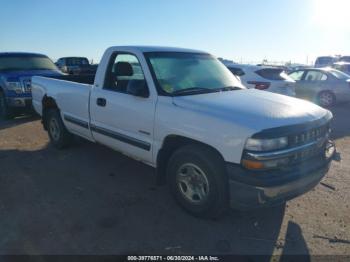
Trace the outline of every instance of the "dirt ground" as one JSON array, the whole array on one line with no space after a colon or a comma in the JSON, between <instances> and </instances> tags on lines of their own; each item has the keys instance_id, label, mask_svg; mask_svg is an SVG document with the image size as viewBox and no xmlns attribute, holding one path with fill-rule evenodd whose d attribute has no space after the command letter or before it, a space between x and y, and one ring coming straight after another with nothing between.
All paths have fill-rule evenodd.
<instances>
[{"instance_id":1,"label":"dirt ground","mask_svg":"<svg viewBox=\"0 0 350 262\"><path fill-rule=\"evenodd\" d=\"M293 254L316 255L350 255L350 122L349 118L350 104L344 104L332 109L335 116L333 128L333 133L340 155L327 176L315 189L303 196L291 201L284 207L246 212L230 211L228 215L217 221L200 220L187 214L174 202L166 187L155 187L154 169L104 147L87 142L81 141L70 148L62 151L55 150L48 142L48 135L43 129L39 120L35 118L18 118L14 120L0 123L0 254L253 254L278 255Z\"/></svg>"}]
</instances>

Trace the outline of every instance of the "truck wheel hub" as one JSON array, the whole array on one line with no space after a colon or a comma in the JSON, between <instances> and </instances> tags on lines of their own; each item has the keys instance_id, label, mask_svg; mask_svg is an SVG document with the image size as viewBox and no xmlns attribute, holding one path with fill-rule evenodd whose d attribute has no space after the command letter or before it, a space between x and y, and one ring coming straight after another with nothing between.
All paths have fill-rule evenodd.
<instances>
[{"instance_id":1,"label":"truck wheel hub","mask_svg":"<svg viewBox=\"0 0 350 262\"><path fill-rule=\"evenodd\" d=\"M180 192L187 201L194 203L199 204L203 202L208 198L209 190L209 183L207 178L204 172L198 166L191 163L186 163L179 168L176 175L177 183Z\"/></svg>"}]
</instances>

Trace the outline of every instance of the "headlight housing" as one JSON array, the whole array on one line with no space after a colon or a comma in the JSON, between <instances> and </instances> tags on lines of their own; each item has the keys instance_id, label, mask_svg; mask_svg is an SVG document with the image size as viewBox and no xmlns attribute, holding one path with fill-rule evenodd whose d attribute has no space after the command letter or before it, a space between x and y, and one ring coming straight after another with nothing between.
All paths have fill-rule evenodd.
<instances>
[{"instance_id":1,"label":"headlight housing","mask_svg":"<svg viewBox=\"0 0 350 262\"><path fill-rule=\"evenodd\" d=\"M286 148L288 145L288 137L279 137L281 138L265 139L260 139L250 138L246 141L245 148L246 150L255 151L269 151Z\"/></svg>"},{"instance_id":2,"label":"headlight housing","mask_svg":"<svg viewBox=\"0 0 350 262\"><path fill-rule=\"evenodd\" d=\"M249 151L258 152L267 152L286 148L288 145L288 137L278 137L280 138L267 139L263 139L249 138L246 142L245 146L245 150ZM253 170L263 170L277 168L288 164L289 160L288 158L283 158L270 160L266 160L262 161L257 159L247 158L244 157L242 160L242 163L245 168Z\"/></svg>"}]
</instances>

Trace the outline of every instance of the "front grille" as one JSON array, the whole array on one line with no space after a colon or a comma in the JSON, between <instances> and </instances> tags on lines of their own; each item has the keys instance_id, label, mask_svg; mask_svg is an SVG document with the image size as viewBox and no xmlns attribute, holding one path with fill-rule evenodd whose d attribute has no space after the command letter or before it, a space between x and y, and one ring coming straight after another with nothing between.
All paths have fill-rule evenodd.
<instances>
[{"instance_id":1,"label":"front grille","mask_svg":"<svg viewBox=\"0 0 350 262\"><path fill-rule=\"evenodd\" d=\"M295 135L289 136L289 146L292 147L301 145L316 141L320 139L324 138L328 135L329 131L329 124L328 124L315 128L313 128Z\"/></svg>"},{"instance_id":2,"label":"front grille","mask_svg":"<svg viewBox=\"0 0 350 262\"><path fill-rule=\"evenodd\" d=\"M312 146L307 148L307 149L297 153L290 159L291 163L296 163L301 162L314 157L324 155L325 149L325 145L328 140L329 132L330 127L328 123L324 125L316 128L313 128L295 135L289 136L289 146L292 147L298 146L314 142L319 140L319 142Z\"/></svg>"},{"instance_id":3,"label":"front grille","mask_svg":"<svg viewBox=\"0 0 350 262\"><path fill-rule=\"evenodd\" d=\"M23 85L24 91L29 93L30 91L31 93L31 79L27 79L23 80Z\"/></svg>"},{"instance_id":4,"label":"front grille","mask_svg":"<svg viewBox=\"0 0 350 262\"><path fill-rule=\"evenodd\" d=\"M294 155L290 160L290 164L293 164L301 162L317 156L321 156L320 157L324 155L325 147L325 143L321 145L323 146L318 146L316 145L309 148L305 150L294 154Z\"/></svg>"}]
</instances>

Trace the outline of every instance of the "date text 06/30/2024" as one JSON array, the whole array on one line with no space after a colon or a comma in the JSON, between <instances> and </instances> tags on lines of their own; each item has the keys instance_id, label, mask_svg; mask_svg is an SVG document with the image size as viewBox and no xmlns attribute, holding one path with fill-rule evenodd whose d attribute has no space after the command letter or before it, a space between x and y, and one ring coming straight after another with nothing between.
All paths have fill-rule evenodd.
<instances>
[{"instance_id":1,"label":"date text 06/30/2024","mask_svg":"<svg viewBox=\"0 0 350 262\"><path fill-rule=\"evenodd\" d=\"M128 256L127 259L129 261L220 261L219 257L213 256Z\"/></svg>"}]
</instances>

